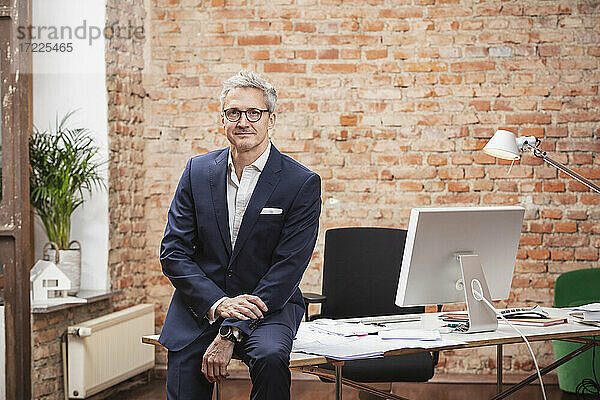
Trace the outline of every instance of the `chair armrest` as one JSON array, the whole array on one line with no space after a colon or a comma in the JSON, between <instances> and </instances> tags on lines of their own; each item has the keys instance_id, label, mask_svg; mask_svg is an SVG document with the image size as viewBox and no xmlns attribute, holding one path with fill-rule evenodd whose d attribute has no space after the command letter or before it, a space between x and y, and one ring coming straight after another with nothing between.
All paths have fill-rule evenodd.
<instances>
[{"instance_id":1,"label":"chair armrest","mask_svg":"<svg viewBox=\"0 0 600 400\"><path fill-rule=\"evenodd\" d=\"M321 294L306 292L308 293L303 293L303 295L304 301L306 305L310 304L314 304L316 303L321 304L325 302L326 302L326 296L325 296Z\"/></svg>"},{"instance_id":2,"label":"chair armrest","mask_svg":"<svg viewBox=\"0 0 600 400\"><path fill-rule=\"evenodd\" d=\"M319 316L317 315L313 315L309 317L308 312L308 308L309 304L322 304L326 302L326 296L320 294L307 292L308 293L303 293L303 297L305 305L306 310L305 313L305 321L310 321Z\"/></svg>"}]
</instances>

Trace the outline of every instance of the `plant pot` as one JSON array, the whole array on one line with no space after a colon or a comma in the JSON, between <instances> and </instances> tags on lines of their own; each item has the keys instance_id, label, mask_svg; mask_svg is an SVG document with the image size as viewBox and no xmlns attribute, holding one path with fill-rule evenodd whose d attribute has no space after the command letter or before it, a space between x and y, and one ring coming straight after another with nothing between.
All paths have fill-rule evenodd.
<instances>
[{"instance_id":1,"label":"plant pot","mask_svg":"<svg viewBox=\"0 0 600 400\"><path fill-rule=\"evenodd\" d=\"M53 261L59 268L63 272L67 275L71 282L71 290L67 291L68 295L76 295L80 288L81 270L81 244L77 241L71 241L68 250L58 250L58 246L53 242L49 242L45 244L43 251L44 258ZM72 247L77 244L77 248Z\"/></svg>"}]
</instances>

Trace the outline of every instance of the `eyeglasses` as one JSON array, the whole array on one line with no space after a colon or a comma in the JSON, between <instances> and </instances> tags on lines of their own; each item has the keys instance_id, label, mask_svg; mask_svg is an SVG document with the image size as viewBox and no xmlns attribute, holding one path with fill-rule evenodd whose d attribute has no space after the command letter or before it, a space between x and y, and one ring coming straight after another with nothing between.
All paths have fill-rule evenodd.
<instances>
[{"instance_id":1,"label":"eyeglasses","mask_svg":"<svg viewBox=\"0 0 600 400\"><path fill-rule=\"evenodd\" d=\"M224 109L223 113L226 119L231 122L236 122L240 120L242 114L245 114L246 119L250 122L254 123L260 120L264 112L268 112L268 110L264 110L256 108L250 108L244 111L234 108Z\"/></svg>"}]
</instances>

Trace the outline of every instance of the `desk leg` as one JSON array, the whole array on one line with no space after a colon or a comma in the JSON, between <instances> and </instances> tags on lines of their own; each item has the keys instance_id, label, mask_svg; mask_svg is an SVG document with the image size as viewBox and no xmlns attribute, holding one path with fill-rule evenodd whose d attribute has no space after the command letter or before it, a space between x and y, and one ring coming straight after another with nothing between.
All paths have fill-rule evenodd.
<instances>
[{"instance_id":1,"label":"desk leg","mask_svg":"<svg viewBox=\"0 0 600 400\"><path fill-rule=\"evenodd\" d=\"M342 370L343 362L336 362L335 364L334 362L335 372L335 395L336 400L342 400L342 391L343 387L342 382Z\"/></svg>"},{"instance_id":2,"label":"desk leg","mask_svg":"<svg viewBox=\"0 0 600 400\"><path fill-rule=\"evenodd\" d=\"M503 386L503 349L502 344L498 344L500 345L497 345L497 392L498 394L502 392Z\"/></svg>"},{"instance_id":3,"label":"desk leg","mask_svg":"<svg viewBox=\"0 0 600 400\"><path fill-rule=\"evenodd\" d=\"M554 369L572 359L591 348L594 346L595 341L592 338L588 343L584 345L544 368L540 369L540 374L543 376ZM520 382L511 386L501 393L497 394L489 400L497 400L504 399L509 396L513 393L519 390L528 384L538 379L537 373L533 373L528 377Z\"/></svg>"}]
</instances>

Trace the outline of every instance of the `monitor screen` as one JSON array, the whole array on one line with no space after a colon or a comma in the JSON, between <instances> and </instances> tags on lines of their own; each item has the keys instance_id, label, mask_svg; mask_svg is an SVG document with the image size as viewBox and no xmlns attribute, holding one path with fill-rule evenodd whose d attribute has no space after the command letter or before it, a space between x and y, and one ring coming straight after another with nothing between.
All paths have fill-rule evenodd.
<instances>
[{"instance_id":1,"label":"monitor screen","mask_svg":"<svg viewBox=\"0 0 600 400\"><path fill-rule=\"evenodd\" d=\"M495 300L507 299L510 291L525 209L514 205L504 207L470 207L416 208L411 210L407 236L402 262L396 299L396 306L432 305L465 301L464 292L456 285L461 278L461 269L456 254L478 254L490 291L491 298Z\"/></svg>"}]
</instances>

